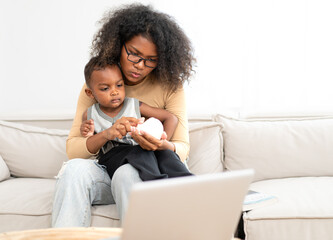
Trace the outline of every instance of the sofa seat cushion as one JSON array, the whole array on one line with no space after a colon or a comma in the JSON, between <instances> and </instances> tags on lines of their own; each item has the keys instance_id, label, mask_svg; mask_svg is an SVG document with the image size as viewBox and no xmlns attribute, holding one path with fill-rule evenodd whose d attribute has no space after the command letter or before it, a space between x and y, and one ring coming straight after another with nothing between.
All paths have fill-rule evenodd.
<instances>
[{"instance_id":1,"label":"sofa seat cushion","mask_svg":"<svg viewBox=\"0 0 333 240\"><path fill-rule=\"evenodd\" d=\"M0 214L2 214L35 215L33 216L47 215L51 213L52 205L51 201L53 197L55 185L55 180L51 179L23 178L11 178L7 180L0 183Z\"/></svg>"},{"instance_id":2,"label":"sofa seat cushion","mask_svg":"<svg viewBox=\"0 0 333 240\"><path fill-rule=\"evenodd\" d=\"M117 212L117 209L115 204L112 204L108 205L93 205L92 208L92 214L93 218L95 216L101 217L108 218L115 220L119 220L119 216Z\"/></svg>"},{"instance_id":3,"label":"sofa seat cushion","mask_svg":"<svg viewBox=\"0 0 333 240\"><path fill-rule=\"evenodd\" d=\"M32 229L41 226L38 228L51 227L51 222L52 204L56 180L52 179L24 178L11 178L0 183L0 223L5 222L8 224L0 224L0 232L18 230ZM92 220L93 226L114 227L119 226L118 219L119 219L115 205L94 206L92 208ZM36 221L40 223L42 220L42 224L36 225ZM110 222L110 225L105 224Z\"/></svg>"},{"instance_id":4,"label":"sofa seat cushion","mask_svg":"<svg viewBox=\"0 0 333 240\"><path fill-rule=\"evenodd\" d=\"M261 192L277 196L278 200L276 203L247 212L243 214L245 233L249 236L246 240L256 240L267 239L269 233L269 239L273 240L276 239L300 239L304 240L317 239L325 239L329 236L333 236L333 187L333 177L301 177L297 178L274 179L256 182L251 184L250 189Z\"/></svg>"}]
</instances>

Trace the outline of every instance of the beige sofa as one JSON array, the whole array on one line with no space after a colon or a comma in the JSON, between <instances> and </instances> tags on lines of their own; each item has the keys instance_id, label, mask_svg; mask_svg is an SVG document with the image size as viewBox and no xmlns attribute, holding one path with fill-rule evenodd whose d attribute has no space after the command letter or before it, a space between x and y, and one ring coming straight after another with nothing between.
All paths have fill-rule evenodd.
<instances>
[{"instance_id":1,"label":"beige sofa","mask_svg":"<svg viewBox=\"0 0 333 240\"><path fill-rule=\"evenodd\" d=\"M306 117L271 119L254 119L240 120L230 119L217 115L214 120L223 123L224 157L224 167L229 170L248 168L253 168L256 172L254 181L251 185L251 189L277 196L278 202L269 206L253 210L243 214L245 232L248 240L259 240L268 239L272 240L293 239L309 240L326 239L333 239L333 117Z\"/></svg>"},{"instance_id":2,"label":"beige sofa","mask_svg":"<svg viewBox=\"0 0 333 240\"><path fill-rule=\"evenodd\" d=\"M278 198L277 202L271 205L243 213L244 225L247 240L267 240L300 239L304 240L323 239L333 239L333 117L320 117L245 119L238 119L228 118L221 115L216 115L211 118L190 118L190 138L191 148L188 164L191 171L196 174L204 174L232 170L251 168L255 169L255 179L251 185L251 189L274 195ZM9 122L0 121L0 190L0 232L26 229L50 227L50 218L52 207L52 199L55 182L54 178L63 162L68 160L65 154L65 140L69 130L58 130L35 127ZM93 206L92 226L119 226L118 218L114 204L105 206ZM52 127L52 121L45 125ZM60 128L69 128L69 123L66 125ZM40 126L42 122L32 122Z\"/></svg>"},{"instance_id":3,"label":"beige sofa","mask_svg":"<svg viewBox=\"0 0 333 240\"><path fill-rule=\"evenodd\" d=\"M0 121L0 232L13 231L38 228L46 228L50 227L51 221L52 201L55 185L55 177L61 167L63 162L68 161L65 151L65 142L68 134L68 130L60 129L49 129L45 127L70 128L70 122L66 121L62 124L58 121L30 121L22 123L4 121ZM191 154L199 157L193 157L192 165L194 172L207 172L222 171L222 160L220 140L221 138L220 124L212 122L200 122L191 124L191 140L196 139L201 140L193 143L193 150ZM105 205L103 206L93 206L92 215L92 226L104 226L115 227L119 226L118 214L114 205ZM197 159L206 155L208 158L207 166ZM202 145L201 139L210 140ZM42 127L30 126L31 124L45 126ZM207 153L205 154L203 149L208 149Z\"/></svg>"}]
</instances>

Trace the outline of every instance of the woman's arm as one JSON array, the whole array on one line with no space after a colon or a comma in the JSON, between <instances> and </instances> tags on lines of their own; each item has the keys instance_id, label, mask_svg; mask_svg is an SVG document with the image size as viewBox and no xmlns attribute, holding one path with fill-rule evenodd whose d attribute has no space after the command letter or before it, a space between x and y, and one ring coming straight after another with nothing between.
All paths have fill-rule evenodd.
<instances>
[{"instance_id":1,"label":"woman's arm","mask_svg":"<svg viewBox=\"0 0 333 240\"><path fill-rule=\"evenodd\" d=\"M168 94L165 109L174 114L178 119L178 124L174 133L171 139L172 142L175 146L175 151L179 156L182 161L185 161L188 156L190 148L189 139L189 130L188 125L187 108L185 94L184 89L180 87L176 92Z\"/></svg>"},{"instance_id":2,"label":"woman's arm","mask_svg":"<svg viewBox=\"0 0 333 240\"><path fill-rule=\"evenodd\" d=\"M167 136L166 140L170 140L175 130L178 123L178 119L176 116L165 110L160 108L155 108L148 105L144 103L141 103L140 108L141 115L146 118L154 117L155 118L159 120L163 123L164 131L166 132Z\"/></svg>"},{"instance_id":3,"label":"woman's arm","mask_svg":"<svg viewBox=\"0 0 333 240\"><path fill-rule=\"evenodd\" d=\"M67 155L69 159L78 158L89 158L95 154L93 153L92 153L87 149L86 144L87 138L82 137L80 133L80 129L82 122L82 118L83 114L91 105L95 103L95 101L87 96L85 92L86 85L84 84L83 88L82 88L79 96L77 105L76 112L70 132L66 142L66 149Z\"/></svg>"},{"instance_id":4,"label":"woman's arm","mask_svg":"<svg viewBox=\"0 0 333 240\"><path fill-rule=\"evenodd\" d=\"M175 115L178 119L178 123L175 131L170 141L164 140L158 140L150 136L144 134L140 135L137 133L132 133L133 138L139 143L142 148L149 150L160 150L169 149L175 151L179 156L182 161L185 161L188 155L189 151L189 138L188 125L186 103L185 98L185 94L183 88L179 88L176 92L170 93L164 93L164 105L166 110ZM154 98L151 93L147 90L148 91L143 93L145 94L141 99L146 102L149 102L152 106ZM154 91L154 95L159 94L158 91ZM131 95L134 97L136 95Z\"/></svg>"}]
</instances>

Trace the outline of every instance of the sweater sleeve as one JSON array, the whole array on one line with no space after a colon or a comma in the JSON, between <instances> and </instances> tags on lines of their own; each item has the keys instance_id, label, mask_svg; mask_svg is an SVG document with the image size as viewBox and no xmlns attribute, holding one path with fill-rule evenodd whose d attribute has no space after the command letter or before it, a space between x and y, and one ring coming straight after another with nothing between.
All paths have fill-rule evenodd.
<instances>
[{"instance_id":1,"label":"sweater sleeve","mask_svg":"<svg viewBox=\"0 0 333 240\"><path fill-rule=\"evenodd\" d=\"M80 127L82 123L82 116L85 110L87 110L91 105L95 103L95 101L87 96L85 93L86 84L85 86L85 83L80 93L77 105L76 113L73 122L69 135L66 142L66 149L67 155L69 159L78 158L89 158L93 155L96 155L94 154L89 152L86 146L86 142L87 138L82 137L80 133Z\"/></svg>"},{"instance_id":2,"label":"sweater sleeve","mask_svg":"<svg viewBox=\"0 0 333 240\"><path fill-rule=\"evenodd\" d=\"M168 95L166 103L166 110L176 115L178 119L178 124L172 137L170 141L175 144L176 152L184 163L189 153L190 146L189 141L189 134L187 114L187 109L184 90L183 87L175 92Z\"/></svg>"}]
</instances>

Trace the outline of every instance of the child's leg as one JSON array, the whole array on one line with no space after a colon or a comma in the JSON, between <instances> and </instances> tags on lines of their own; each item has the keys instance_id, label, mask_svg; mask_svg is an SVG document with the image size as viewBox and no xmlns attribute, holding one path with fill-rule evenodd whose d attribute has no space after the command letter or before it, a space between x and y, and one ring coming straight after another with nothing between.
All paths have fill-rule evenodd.
<instances>
[{"instance_id":1,"label":"child's leg","mask_svg":"<svg viewBox=\"0 0 333 240\"><path fill-rule=\"evenodd\" d=\"M165 174L161 174L158 165L157 160L153 152L144 150L139 146L125 145L121 145L111 149L111 150L104 155L100 156L99 161L100 164L106 166L107 171L111 179L112 179L115 172L118 168L127 163L128 163L138 170L140 178L144 181L165 178L169 177Z\"/></svg>"},{"instance_id":2,"label":"child's leg","mask_svg":"<svg viewBox=\"0 0 333 240\"><path fill-rule=\"evenodd\" d=\"M113 148L106 153L104 154L100 154L99 159L99 164L105 166L108 173L111 179L112 179L115 172L118 168L127 163L128 163L125 158L132 150L133 146L131 145L123 144Z\"/></svg>"},{"instance_id":3,"label":"child's leg","mask_svg":"<svg viewBox=\"0 0 333 240\"><path fill-rule=\"evenodd\" d=\"M140 178L144 181L160 179L166 178L169 176L166 174L162 174L160 171L157 160L155 156L153 151L148 151L143 149L139 146L134 146L130 153L125 158L132 166L138 170Z\"/></svg>"},{"instance_id":4,"label":"child's leg","mask_svg":"<svg viewBox=\"0 0 333 240\"><path fill-rule=\"evenodd\" d=\"M155 151L154 153L157 159L159 168L161 172L167 174L170 178L175 177L188 176L193 175L181 161L178 155L177 154L170 150L162 150L160 151Z\"/></svg>"}]
</instances>

